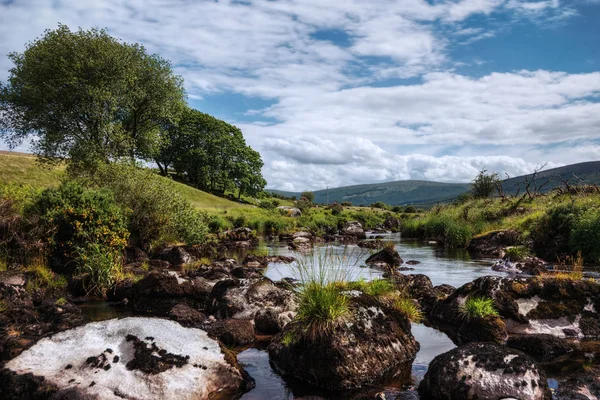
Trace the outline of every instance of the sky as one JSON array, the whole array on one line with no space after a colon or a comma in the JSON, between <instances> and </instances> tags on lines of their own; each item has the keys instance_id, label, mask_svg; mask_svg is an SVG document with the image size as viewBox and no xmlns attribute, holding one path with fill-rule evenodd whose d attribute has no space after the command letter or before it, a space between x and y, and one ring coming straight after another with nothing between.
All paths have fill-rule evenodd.
<instances>
[{"instance_id":1,"label":"sky","mask_svg":"<svg viewBox=\"0 0 600 400\"><path fill-rule=\"evenodd\" d=\"M235 1L195 0L0 0L0 80L7 79L11 63L4 55L12 51L23 51L25 44L62 22L73 29L98 27L127 42L137 42L172 62L175 72L184 77L190 106L241 127L248 144L262 154L268 188L295 191L408 179L422 179L449 182L468 182L483 168L512 176L522 175L547 162L546 168L600 159L600 0L239 0Z\"/></svg>"}]
</instances>

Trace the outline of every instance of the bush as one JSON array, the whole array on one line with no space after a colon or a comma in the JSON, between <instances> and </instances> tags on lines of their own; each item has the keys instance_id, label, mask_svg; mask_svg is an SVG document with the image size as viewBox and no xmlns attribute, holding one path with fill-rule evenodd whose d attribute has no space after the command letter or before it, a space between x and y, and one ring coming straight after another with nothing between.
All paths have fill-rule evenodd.
<instances>
[{"instance_id":1,"label":"bush","mask_svg":"<svg viewBox=\"0 0 600 400\"><path fill-rule=\"evenodd\" d=\"M220 217L215 215L212 215L208 217L208 229L213 233L219 233L224 231L228 229L228 224L226 220Z\"/></svg>"},{"instance_id":2,"label":"bush","mask_svg":"<svg viewBox=\"0 0 600 400\"><path fill-rule=\"evenodd\" d=\"M533 249L538 256L547 259L554 259L570 252L571 248L570 244L575 244L570 240L571 232L576 222L579 218L581 211L578 207L573 204L564 204L548 209L538 220L532 227L530 236L533 241Z\"/></svg>"},{"instance_id":3,"label":"bush","mask_svg":"<svg viewBox=\"0 0 600 400\"><path fill-rule=\"evenodd\" d=\"M277 208L280 205L280 201L276 199L268 200L270 199L266 199L261 201L260 202L259 207L262 208L270 210Z\"/></svg>"},{"instance_id":4,"label":"bush","mask_svg":"<svg viewBox=\"0 0 600 400\"><path fill-rule=\"evenodd\" d=\"M579 252L581 252L582 256L589 262L596 262L600 261L600 210L596 209L589 209L581 214L573 223L573 228L569 240L569 244L572 254Z\"/></svg>"},{"instance_id":5,"label":"bush","mask_svg":"<svg viewBox=\"0 0 600 400\"><path fill-rule=\"evenodd\" d=\"M343 211L343 207L339 204L336 202L333 203L328 206L329 207L327 208L331 210L332 215L340 215Z\"/></svg>"},{"instance_id":6,"label":"bush","mask_svg":"<svg viewBox=\"0 0 600 400\"><path fill-rule=\"evenodd\" d=\"M305 197L301 197L299 200L295 201L295 206L302 211L303 215L305 213L312 208L313 204L309 199Z\"/></svg>"},{"instance_id":7,"label":"bush","mask_svg":"<svg viewBox=\"0 0 600 400\"><path fill-rule=\"evenodd\" d=\"M416 213L417 211L416 207L409 205L404 208L404 212L407 213Z\"/></svg>"},{"instance_id":8,"label":"bush","mask_svg":"<svg viewBox=\"0 0 600 400\"><path fill-rule=\"evenodd\" d=\"M343 201L345 202L341 202L340 205L344 207L351 207L352 205L352 203L348 201Z\"/></svg>"},{"instance_id":9,"label":"bush","mask_svg":"<svg viewBox=\"0 0 600 400\"><path fill-rule=\"evenodd\" d=\"M285 222L277 219L269 219L264 221L263 228L264 234L269 235L277 235L284 231L286 226Z\"/></svg>"},{"instance_id":10,"label":"bush","mask_svg":"<svg viewBox=\"0 0 600 400\"><path fill-rule=\"evenodd\" d=\"M118 203L128 211L129 219L129 229L131 233L133 243L147 250L157 241L167 241L171 240L184 242L188 244L199 244L205 241L208 230L206 214L195 209L187 199L180 194L175 183L148 170L131 165L115 164L101 167L91 180L100 187L106 187L112 191Z\"/></svg>"},{"instance_id":11,"label":"bush","mask_svg":"<svg viewBox=\"0 0 600 400\"><path fill-rule=\"evenodd\" d=\"M491 298L481 297L469 297L465 302L460 308L460 311L463 316L468 319L485 318L494 316L498 316L498 313L494 306L494 302Z\"/></svg>"},{"instance_id":12,"label":"bush","mask_svg":"<svg viewBox=\"0 0 600 400\"><path fill-rule=\"evenodd\" d=\"M313 203L315 198L315 196L313 192L309 191L305 191L301 193L301 198L304 198L311 203Z\"/></svg>"},{"instance_id":13,"label":"bush","mask_svg":"<svg viewBox=\"0 0 600 400\"><path fill-rule=\"evenodd\" d=\"M35 203L25 211L25 215L38 217L51 253L51 265L61 269L73 262L78 266L80 261L79 256L81 250L92 244L99 246L106 252L116 252L121 253L126 245L129 234L127 230L127 219L109 191L89 189L77 182L66 182L57 189L48 189L43 192Z\"/></svg>"},{"instance_id":14,"label":"bush","mask_svg":"<svg viewBox=\"0 0 600 400\"><path fill-rule=\"evenodd\" d=\"M528 254L528 252L526 248L522 246L514 246L512 247L508 247L506 250L506 255L511 261L515 261L515 262L524 260L525 258Z\"/></svg>"},{"instance_id":15,"label":"bush","mask_svg":"<svg viewBox=\"0 0 600 400\"><path fill-rule=\"evenodd\" d=\"M81 278L84 288L89 295L91 293L97 295L104 296L107 290L119 281L119 276L122 275L122 252L114 248L108 248L97 243L90 242L86 245L78 249L76 258L77 266L75 274Z\"/></svg>"},{"instance_id":16,"label":"bush","mask_svg":"<svg viewBox=\"0 0 600 400\"><path fill-rule=\"evenodd\" d=\"M395 206L390 210L395 213L400 213L404 211L404 208L401 206Z\"/></svg>"},{"instance_id":17,"label":"bush","mask_svg":"<svg viewBox=\"0 0 600 400\"><path fill-rule=\"evenodd\" d=\"M383 202L379 201L371 204L371 208L377 208L385 210L389 210L391 208L386 204Z\"/></svg>"},{"instance_id":18,"label":"bush","mask_svg":"<svg viewBox=\"0 0 600 400\"><path fill-rule=\"evenodd\" d=\"M488 174L487 170L483 169L478 173L477 177L473 181L471 190L474 198L485 198L489 197L496 191L497 185L500 181L499 176L495 173Z\"/></svg>"}]
</instances>

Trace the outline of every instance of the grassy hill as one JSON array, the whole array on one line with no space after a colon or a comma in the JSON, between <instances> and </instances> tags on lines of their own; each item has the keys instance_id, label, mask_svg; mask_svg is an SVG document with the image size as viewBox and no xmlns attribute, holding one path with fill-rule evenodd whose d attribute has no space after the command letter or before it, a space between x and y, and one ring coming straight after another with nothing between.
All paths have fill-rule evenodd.
<instances>
[{"instance_id":1,"label":"grassy hill","mask_svg":"<svg viewBox=\"0 0 600 400\"><path fill-rule=\"evenodd\" d=\"M355 205L368 205L379 201L392 205L404 205L411 204L419 206L429 206L454 200L459 195L469 190L470 183L447 183L413 180L398 181L349 186L315 191L315 202L319 203L336 202L348 201ZM550 178L549 183L543 187L543 191L548 191L562 184L561 180L569 179L570 184L584 183L593 184L600 184L600 161L575 164L543 171L536 175L536 185L540 186ZM509 178L504 184L504 188L507 193L516 193L519 187L522 194L525 190L524 178L528 177L531 181L532 175ZM295 196L299 197L300 193L271 190L269 191L289 197Z\"/></svg>"},{"instance_id":2,"label":"grassy hill","mask_svg":"<svg viewBox=\"0 0 600 400\"><path fill-rule=\"evenodd\" d=\"M59 185L61 178L65 173L64 167L49 168L38 163L35 156L29 154L14 152L0 151L0 183L15 183L43 187L50 187ZM211 211L226 211L232 209L246 208L251 206L231 201L194 188L181 183L176 182L176 185L183 195L187 197L193 205L200 209Z\"/></svg>"}]
</instances>

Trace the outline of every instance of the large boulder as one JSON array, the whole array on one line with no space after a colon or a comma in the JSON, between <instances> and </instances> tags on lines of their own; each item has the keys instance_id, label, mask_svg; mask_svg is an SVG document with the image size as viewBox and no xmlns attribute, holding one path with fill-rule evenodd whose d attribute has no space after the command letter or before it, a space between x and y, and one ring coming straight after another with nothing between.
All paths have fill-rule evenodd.
<instances>
[{"instance_id":1,"label":"large boulder","mask_svg":"<svg viewBox=\"0 0 600 400\"><path fill-rule=\"evenodd\" d=\"M366 239L366 235L363 227L361 223L357 221L350 221L352 222L347 222L343 227L341 231L342 234L348 236L353 237L359 239Z\"/></svg>"},{"instance_id":2,"label":"large boulder","mask_svg":"<svg viewBox=\"0 0 600 400\"><path fill-rule=\"evenodd\" d=\"M302 211L298 208L287 206L280 206L276 208L281 212L279 213L281 213L289 217L298 217L302 216Z\"/></svg>"},{"instance_id":3,"label":"large boulder","mask_svg":"<svg viewBox=\"0 0 600 400\"><path fill-rule=\"evenodd\" d=\"M600 399L600 368L597 366L590 370L582 373L575 374L558 382L558 387L555 394L557 400L595 400Z\"/></svg>"},{"instance_id":4,"label":"large boulder","mask_svg":"<svg viewBox=\"0 0 600 400\"><path fill-rule=\"evenodd\" d=\"M211 337L213 337L219 340L227 346L240 346L252 343L255 339L254 331L254 327L251 320L225 319L227 320L218 320L205 325L205 328Z\"/></svg>"},{"instance_id":5,"label":"large boulder","mask_svg":"<svg viewBox=\"0 0 600 400\"><path fill-rule=\"evenodd\" d=\"M403 261L399 254L394 247L390 246L386 246L386 247L367 258L366 264L370 266L387 270L391 270L395 269L400 266Z\"/></svg>"},{"instance_id":6,"label":"large boulder","mask_svg":"<svg viewBox=\"0 0 600 400\"><path fill-rule=\"evenodd\" d=\"M473 343L456 348L437 356L432 361L418 389L421 400L467 400L486 399L491 400L510 399L545 400L551 399L551 393L548 387L544 372L538 368L533 360L522 352L500 345L489 343Z\"/></svg>"},{"instance_id":7,"label":"large boulder","mask_svg":"<svg viewBox=\"0 0 600 400\"><path fill-rule=\"evenodd\" d=\"M288 311L295 311L296 305L293 291L282 286L284 285L277 285L267 278L263 278L257 279L249 279L245 280L235 279L228 279L219 281L213 288L210 296L209 307L209 311L217 318L253 319L257 311L269 307L273 308L280 313Z\"/></svg>"},{"instance_id":8,"label":"large boulder","mask_svg":"<svg viewBox=\"0 0 600 400\"><path fill-rule=\"evenodd\" d=\"M574 349L573 345L566 340L566 339L547 334L533 334L531 335L519 335L511 337L507 340L506 345L519 350L534 358L537 362L546 363L555 363L560 358L573 353Z\"/></svg>"},{"instance_id":9,"label":"large boulder","mask_svg":"<svg viewBox=\"0 0 600 400\"><path fill-rule=\"evenodd\" d=\"M235 396L244 390L248 385L239 369L227 362L218 342L212 339L202 330L184 327L172 321L150 318L125 318L91 323L41 340L28 350L6 364L0 378L0 397L6 400L30 398L42 390L46 397L88 399L121 399L125 398L148 399L154 398L169 399L207 399L217 391Z\"/></svg>"},{"instance_id":10,"label":"large boulder","mask_svg":"<svg viewBox=\"0 0 600 400\"><path fill-rule=\"evenodd\" d=\"M295 316L295 312L290 311L280 312L274 308L269 307L257 311L254 317L255 327L258 332L268 335L273 335L279 333Z\"/></svg>"},{"instance_id":11,"label":"large boulder","mask_svg":"<svg viewBox=\"0 0 600 400\"><path fill-rule=\"evenodd\" d=\"M410 323L403 314L372 297L357 292L355 297L349 297L349 314L343 322L315 337L307 336L302 326L294 321L286 326L281 333L274 337L268 348L271 363L281 374L322 389L337 391L351 390L380 383L388 378L410 369L411 363L420 347L411 333Z\"/></svg>"},{"instance_id":12,"label":"large boulder","mask_svg":"<svg viewBox=\"0 0 600 400\"><path fill-rule=\"evenodd\" d=\"M543 333L561 337L570 337L584 339L596 339L600 337L600 316L596 310L600 310L600 284L593 281L549 278L505 278L488 276L477 279L462 286L445 299L437 302L428 315L429 319L454 324L461 318L461 306L470 297L487 297L493 300L494 306L505 323L508 334L532 334Z\"/></svg>"},{"instance_id":13,"label":"large boulder","mask_svg":"<svg viewBox=\"0 0 600 400\"><path fill-rule=\"evenodd\" d=\"M182 246L174 246L165 249L160 252L158 257L162 260L170 263L171 265L178 266L191 263L194 259L190 253Z\"/></svg>"},{"instance_id":14,"label":"large boulder","mask_svg":"<svg viewBox=\"0 0 600 400\"><path fill-rule=\"evenodd\" d=\"M195 309L204 309L207 301L212 290L212 285L202 278L187 279L183 277L176 272L172 271L166 273L155 272L150 274L132 286L133 305L136 311L156 315L167 316L173 307L178 304L185 304Z\"/></svg>"},{"instance_id":15,"label":"large boulder","mask_svg":"<svg viewBox=\"0 0 600 400\"><path fill-rule=\"evenodd\" d=\"M477 236L471 239L468 249L471 252L481 256L486 256L503 257L504 253L503 248L507 246L512 246L518 244L519 238L519 233L513 230L504 230L502 231L498 231L490 232L486 234Z\"/></svg>"}]
</instances>

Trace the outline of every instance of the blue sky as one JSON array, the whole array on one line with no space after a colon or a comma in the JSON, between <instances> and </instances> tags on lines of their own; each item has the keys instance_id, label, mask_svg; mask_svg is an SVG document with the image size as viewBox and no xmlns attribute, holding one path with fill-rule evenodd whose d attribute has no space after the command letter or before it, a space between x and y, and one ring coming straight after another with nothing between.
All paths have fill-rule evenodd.
<instances>
[{"instance_id":1,"label":"blue sky","mask_svg":"<svg viewBox=\"0 0 600 400\"><path fill-rule=\"evenodd\" d=\"M600 0L278 0L218 1L110 0L90 2L75 0L0 0L0 54L23 50L25 43L61 22L75 28L103 27L125 41L139 43L171 60L177 72L184 77L190 105L241 127L249 144L261 152L265 163L264 174L271 188L299 190L403 179L427 179L441 181L470 181L481 167L514 176L532 171L538 165L548 162L548 167L600 159ZM0 81L7 78L10 61L0 58Z\"/></svg>"}]
</instances>

